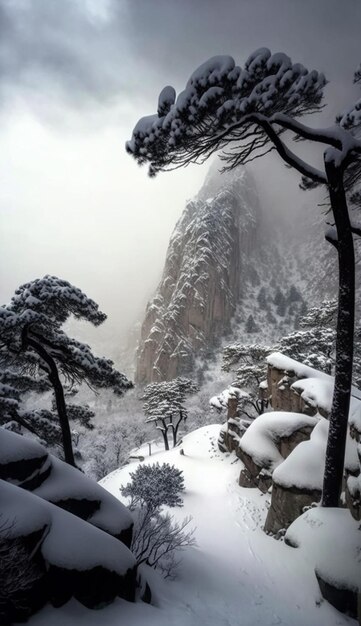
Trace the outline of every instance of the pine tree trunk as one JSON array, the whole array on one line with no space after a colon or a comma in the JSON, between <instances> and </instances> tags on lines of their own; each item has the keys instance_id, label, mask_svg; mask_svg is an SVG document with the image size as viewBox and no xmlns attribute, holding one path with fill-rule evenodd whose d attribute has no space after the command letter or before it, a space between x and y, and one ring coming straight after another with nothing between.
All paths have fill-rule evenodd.
<instances>
[{"instance_id":1,"label":"pine tree trunk","mask_svg":"<svg viewBox=\"0 0 361 626\"><path fill-rule=\"evenodd\" d=\"M165 450L168 451L169 451L169 446L167 430L167 426L165 422L165 420L161 420L164 428L164 430L161 430L164 442Z\"/></svg>"},{"instance_id":2,"label":"pine tree trunk","mask_svg":"<svg viewBox=\"0 0 361 626\"><path fill-rule=\"evenodd\" d=\"M72 445L71 433L66 410L66 407L63 389L57 370L55 363L55 371L50 372L49 379L53 387L54 391L57 409L62 432L63 448L65 461L76 468Z\"/></svg>"},{"instance_id":3,"label":"pine tree trunk","mask_svg":"<svg viewBox=\"0 0 361 626\"><path fill-rule=\"evenodd\" d=\"M61 428L64 454L65 461L76 468L72 445L71 433L67 414L63 388L59 376L56 364L54 360L40 342L28 336L27 335L26 341L39 355L47 365L48 369L46 370L49 380L53 386L59 420Z\"/></svg>"},{"instance_id":4,"label":"pine tree trunk","mask_svg":"<svg viewBox=\"0 0 361 626\"><path fill-rule=\"evenodd\" d=\"M180 416L178 421L176 425L173 429L173 448L176 447L177 443L178 432L180 424L183 418L183 413L184 412L180 411Z\"/></svg>"},{"instance_id":5,"label":"pine tree trunk","mask_svg":"<svg viewBox=\"0 0 361 626\"><path fill-rule=\"evenodd\" d=\"M355 306L355 264L353 239L343 183L343 173L331 162L325 162L326 173L330 185L329 189L331 204L337 232L337 245L339 268L339 283L336 352L335 383L329 426L329 432L327 445L323 489L322 506L329 507L339 507L342 483L350 401L351 396L354 328Z\"/></svg>"}]
</instances>

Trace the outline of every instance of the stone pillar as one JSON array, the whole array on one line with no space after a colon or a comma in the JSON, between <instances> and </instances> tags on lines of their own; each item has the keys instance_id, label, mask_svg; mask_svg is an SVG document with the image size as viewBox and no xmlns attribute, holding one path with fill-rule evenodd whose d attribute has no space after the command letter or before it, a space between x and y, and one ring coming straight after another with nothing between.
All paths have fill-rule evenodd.
<instances>
[{"instance_id":1,"label":"stone pillar","mask_svg":"<svg viewBox=\"0 0 361 626\"><path fill-rule=\"evenodd\" d=\"M237 397L230 397L228 400L227 409L228 407L227 415L227 419L237 417L238 399Z\"/></svg>"}]
</instances>

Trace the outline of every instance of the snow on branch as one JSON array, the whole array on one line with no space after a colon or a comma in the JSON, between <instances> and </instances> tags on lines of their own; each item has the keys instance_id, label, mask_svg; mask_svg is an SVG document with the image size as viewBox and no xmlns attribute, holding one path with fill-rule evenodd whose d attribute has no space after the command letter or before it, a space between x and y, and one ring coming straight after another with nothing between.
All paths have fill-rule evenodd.
<instances>
[{"instance_id":1,"label":"snow on branch","mask_svg":"<svg viewBox=\"0 0 361 626\"><path fill-rule=\"evenodd\" d=\"M253 154L269 150L269 138L262 133L257 135L253 130L257 124L257 116L265 116L268 120L277 113L297 117L320 109L324 88L326 81L324 75L314 70L310 71L299 63L293 64L290 58L282 53L272 54L267 48L261 48L253 53L247 60L243 68L237 66L231 56L214 56L199 67L191 76L184 90L175 98L175 92L169 86L161 94L158 114L142 118L135 126L131 140L126 143L126 150L141 164L150 162L149 175L155 175L158 171L192 162L202 161L214 150L224 147L231 139L244 144L239 149L240 154L244 150L243 163Z\"/></svg>"}]
</instances>

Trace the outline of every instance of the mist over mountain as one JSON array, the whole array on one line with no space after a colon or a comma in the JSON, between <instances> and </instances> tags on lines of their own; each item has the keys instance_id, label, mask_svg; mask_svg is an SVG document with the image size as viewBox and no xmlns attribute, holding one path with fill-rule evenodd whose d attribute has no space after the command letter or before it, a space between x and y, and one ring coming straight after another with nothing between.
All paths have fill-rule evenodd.
<instances>
[{"instance_id":1,"label":"mist over mountain","mask_svg":"<svg viewBox=\"0 0 361 626\"><path fill-rule=\"evenodd\" d=\"M300 315L310 306L335 293L337 278L335 250L324 240L324 214L312 206L306 206L301 214L290 210L289 215L284 215L259 200L257 180L252 173L244 168L221 174L216 163L210 168L202 187L194 199L188 202L175 228L169 243L163 274L154 296L147 305L137 352L136 379L138 383L172 379L178 375L190 374L197 362L210 360L218 347L226 341L272 341L297 326Z\"/></svg>"}]
</instances>

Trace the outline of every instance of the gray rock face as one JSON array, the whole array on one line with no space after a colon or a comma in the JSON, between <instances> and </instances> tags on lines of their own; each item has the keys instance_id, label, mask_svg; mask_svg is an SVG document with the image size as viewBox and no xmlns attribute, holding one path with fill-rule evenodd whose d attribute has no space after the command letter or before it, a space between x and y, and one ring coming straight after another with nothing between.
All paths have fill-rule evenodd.
<instances>
[{"instance_id":1,"label":"gray rock face","mask_svg":"<svg viewBox=\"0 0 361 626\"><path fill-rule=\"evenodd\" d=\"M242 443L237 447L233 447L236 451L237 457L241 459L245 467L240 474L239 481L239 485L243 487L258 487L263 493L267 492L272 483L272 476L268 465L263 466L256 463L254 459L242 449ZM275 443L282 457L286 459L296 447L300 443L309 439L313 428L314 427L306 425L296 430L290 435L286 437L280 437ZM277 494L272 493L272 504L275 497L275 509L272 513L272 527L278 524L276 517L283 504L279 506L277 503ZM280 525L275 532L284 527L281 520ZM308 499L302 507L309 503ZM228 445L229 452L231 450Z\"/></svg>"},{"instance_id":2,"label":"gray rock face","mask_svg":"<svg viewBox=\"0 0 361 626\"><path fill-rule=\"evenodd\" d=\"M321 491L316 490L298 489L296 487L290 488L286 488L273 482L271 504L267 516L264 528L265 532L274 534L283 529L287 529L293 521L303 513L304 507L309 506L314 502L318 502L321 497Z\"/></svg>"},{"instance_id":3,"label":"gray rock face","mask_svg":"<svg viewBox=\"0 0 361 626\"><path fill-rule=\"evenodd\" d=\"M255 182L250 173L241 168L220 175L217 162L211 169L197 197L188 203L175 228L169 244L162 278L154 296L147 307L138 346L135 380L140 384L171 379L179 375L190 375L197 359L204 359L213 354L218 342L227 333L231 340L250 342L271 342L292 330L297 322L302 306L316 304L324 297L334 294L337 274L335 267L336 256L332 247L323 240L323 216L316 212L303 212L301 221L293 216L276 216L274 207L260 205ZM290 289L296 286L299 292L299 301L292 301ZM277 297L282 299L277 306Z\"/></svg>"},{"instance_id":4,"label":"gray rock face","mask_svg":"<svg viewBox=\"0 0 361 626\"><path fill-rule=\"evenodd\" d=\"M192 369L195 358L204 356L230 328L230 323L240 296L242 273L249 264L248 260L257 238L257 199L244 171L220 176L211 171L197 199L188 203L176 227L169 244L163 276L154 298L148 305L141 332L141 337L138 353L136 379L138 383L167 380L186 373Z\"/></svg>"}]
</instances>

